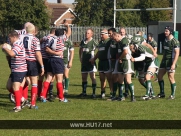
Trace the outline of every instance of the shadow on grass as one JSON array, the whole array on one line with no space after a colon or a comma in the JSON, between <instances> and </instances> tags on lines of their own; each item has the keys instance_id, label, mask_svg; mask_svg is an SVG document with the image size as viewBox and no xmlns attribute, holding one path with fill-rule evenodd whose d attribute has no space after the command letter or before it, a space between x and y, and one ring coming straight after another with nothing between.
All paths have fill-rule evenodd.
<instances>
[{"instance_id":1,"label":"shadow on grass","mask_svg":"<svg viewBox=\"0 0 181 136\"><path fill-rule=\"evenodd\" d=\"M71 84L68 86L80 86L82 90L82 85L80 84ZM87 87L91 87L93 86L88 84ZM98 85L96 88L100 88Z\"/></svg>"},{"instance_id":2,"label":"shadow on grass","mask_svg":"<svg viewBox=\"0 0 181 136\"><path fill-rule=\"evenodd\" d=\"M8 94L0 94L0 99L8 99L9 98Z\"/></svg>"}]
</instances>

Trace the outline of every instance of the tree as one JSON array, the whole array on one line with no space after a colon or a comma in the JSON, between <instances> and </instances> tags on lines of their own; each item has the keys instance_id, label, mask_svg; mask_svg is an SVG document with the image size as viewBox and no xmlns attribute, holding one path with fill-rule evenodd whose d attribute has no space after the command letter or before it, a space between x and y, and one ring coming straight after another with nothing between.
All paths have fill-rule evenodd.
<instances>
[{"instance_id":1,"label":"tree","mask_svg":"<svg viewBox=\"0 0 181 136\"><path fill-rule=\"evenodd\" d=\"M50 16L49 11L46 6L45 4L45 0L0 0L0 30L3 36L4 35L5 37L10 30L11 29L22 29L25 22L31 22L40 29L45 29L49 28L50 22Z\"/></svg>"},{"instance_id":2,"label":"tree","mask_svg":"<svg viewBox=\"0 0 181 136\"><path fill-rule=\"evenodd\" d=\"M80 25L93 26L113 26L113 15L114 11L113 8L114 4L113 0L76 0L78 3L75 9L75 13L77 14L77 18L75 19L73 23ZM148 21L156 21L160 20L164 21L166 20L170 20L170 16L169 11L119 11L121 12L117 12L116 18L116 22L117 26L146 26ZM117 0L117 9L125 9L132 8L130 9L137 8L149 8L156 7L154 8L161 7L169 7L171 3L167 0L121 0ZM161 4L158 3L163 3Z\"/></svg>"}]
</instances>

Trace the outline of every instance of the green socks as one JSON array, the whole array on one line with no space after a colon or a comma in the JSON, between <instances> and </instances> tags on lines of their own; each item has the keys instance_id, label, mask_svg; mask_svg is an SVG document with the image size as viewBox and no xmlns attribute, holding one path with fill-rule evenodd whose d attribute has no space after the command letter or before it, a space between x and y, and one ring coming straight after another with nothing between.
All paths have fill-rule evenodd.
<instances>
[{"instance_id":1,"label":"green socks","mask_svg":"<svg viewBox=\"0 0 181 136\"><path fill-rule=\"evenodd\" d=\"M173 83L172 85L171 83L171 95L174 96L175 96L176 84L177 83Z\"/></svg>"},{"instance_id":2,"label":"green socks","mask_svg":"<svg viewBox=\"0 0 181 136\"><path fill-rule=\"evenodd\" d=\"M158 81L160 88L160 94L164 94L164 81L162 80L160 81Z\"/></svg>"},{"instance_id":3,"label":"green socks","mask_svg":"<svg viewBox=\"0 0 181 136\"><path fill-rule=\"evenodd\" d=\"M95 95L96 88L96 84L92 84L93 95L94 93Z\"/></svg>"},{"instance_id":4,"label":"green socks","mask_svg":"<svg viewBox=\"0 0 181 136\"><path fill-rule=\"evenodd\" d=\"M82 92L85 93L86 93L87 83L88 82L82 82Z\"/></svg>"},{"instance_id":5,"label":"green socks","mask_svg":"<svg viewBox=\"0 0 181 136\"><path fill-rule=\"evenodd\" d=\"M128 85L129 89L132 97L133 95L134 97L134 87L133 83L129 84Z\"/></svg>"},{"instance_id":6,"label":"green socks","mask_svg":"<svg viewBox=\"0 0 181 136\"><path fill-rule=\"evenodd\" d=\"M65 90L68 90L69 84L69 78L65 78Z\"/></svg>"}]
</instances>

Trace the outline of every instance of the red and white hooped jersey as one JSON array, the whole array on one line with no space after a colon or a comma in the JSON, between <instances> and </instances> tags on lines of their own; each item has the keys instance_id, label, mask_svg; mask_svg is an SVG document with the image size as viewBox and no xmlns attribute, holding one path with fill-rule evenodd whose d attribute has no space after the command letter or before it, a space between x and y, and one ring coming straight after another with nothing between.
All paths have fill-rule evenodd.
<instances>
[{"instance_id":1,"label":"red and white hooped jersey","mask_svg":"<svg viewBox=\"0 0 181 136\"><path fill-rule=\"evenodd\" d=\"M11 58L11 71L14 72L26 72L27 70L26 58L24 45L23 45L22 41L18 40L17 41L13 43L12 47L12 51L14 51L15 55L15 57Z\"/></svg>"},{"instance_id":2,"label":"red and white hooped jersey","mask_svg":"<svg viewBox=\"0 0 181 136\"><path fill-rule=\"evenodd\" d=\"M26 34L24 35L20 35L20 39L23 43L25 48L26 56L26 60L31 61L36 61L36 56L35 52L38 51L42 50L40 48L40 43L39 39L32 34Z\"/></svg>"},{"instance_id":3,"label":"red and white hooped jersey","mask_svg":"<svg viewBox=\"0 0 181 136\"><path fill-rule=\"evenodd\" d=\"M66 41L66 36L64 35L62 36L58 36L60 37L54 36L49 36L47 37L48 41L47 39L47 45L45 46L47 46L52 50L56 52L58 52L62 51L62 55L57 56L59 55L49 55L49 57L56 57L63 58L64 44L65 39Z\"/></svg>"}]
</instances>

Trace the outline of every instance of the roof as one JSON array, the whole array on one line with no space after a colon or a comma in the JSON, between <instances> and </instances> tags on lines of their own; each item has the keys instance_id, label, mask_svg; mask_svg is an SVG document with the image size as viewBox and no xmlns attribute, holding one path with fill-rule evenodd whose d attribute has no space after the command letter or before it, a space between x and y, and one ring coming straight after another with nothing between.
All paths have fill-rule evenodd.
<instances>
[{"instance_id":1,"label":"roof","mask_svg":"<svg viewBox=\"0 0 181 136\"><path fill-rule=\"evenodd\" d=\"M52 16L51 21L52 25L62 14L64 14L70 7L72 10L73 6L72 4L68 4L56 3L47 3L47 5L52 11Z\"/></svg>"}]
</instances>

